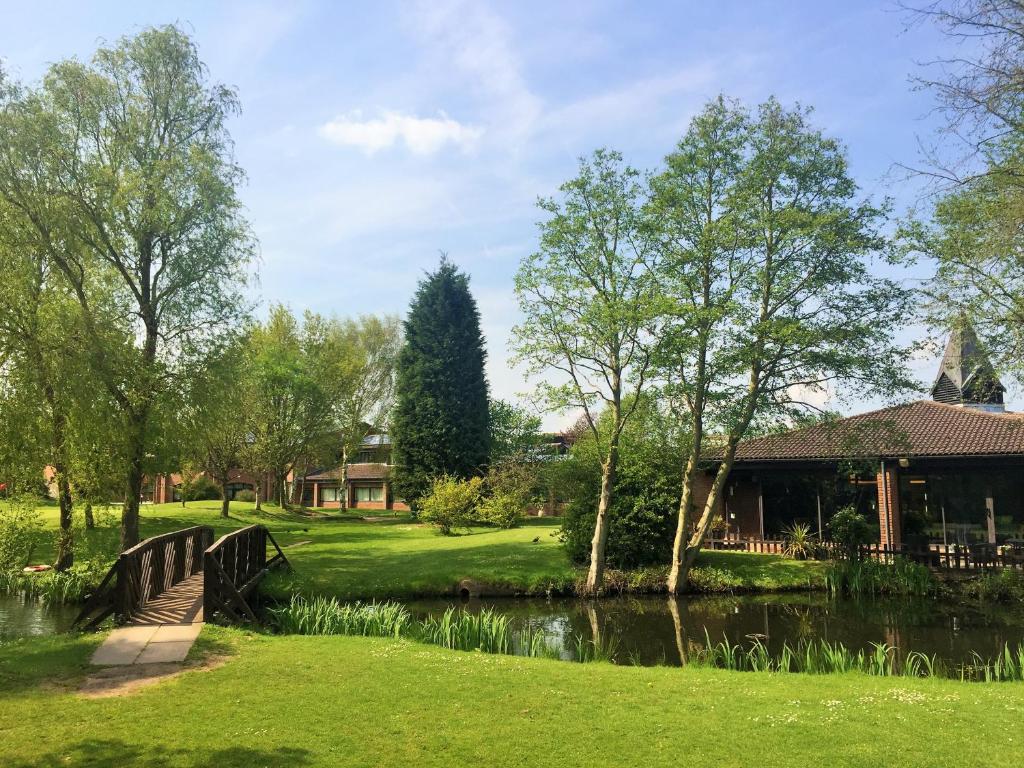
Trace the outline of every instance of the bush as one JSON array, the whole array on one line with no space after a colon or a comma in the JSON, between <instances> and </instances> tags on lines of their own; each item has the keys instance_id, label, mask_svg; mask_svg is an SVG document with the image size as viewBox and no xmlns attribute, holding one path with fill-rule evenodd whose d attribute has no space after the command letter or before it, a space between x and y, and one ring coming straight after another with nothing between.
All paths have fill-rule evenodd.
<instances>
[{"instance_id":1,"label":"bush","mask_svg":"<svg viewBox=\"0 0 1024 768\"><path fill-rule=\"evenodd\" d=\"M233 500L241 502L256 502L256 494L254 490L244 489L246 490L241 490L235 493Z\"/></svg>"},{"instance_id":2,"label":"bush","mask_svg":"<svg viewBox=\"0 0 1024 768\"><path fill-rule=\"evenodd\" d=\"M215 500L221 498L221 494L220 489L214 481L205 475L198 475L183 482L180 488L181 498L185 501L192 501Z\"/></svg>"},{"instance_id":3,"label":"bush","mask_svg":"<svg viewBox=\"0 0 1024 768\"><path fill-rule=\"evenodd\" d=\"M474 515L476 521L501 528L508 529L516 526L525 509L525 505L521 495L508 492L498 491L482 499L478 505Z\"/></svg>"},{"instance_id":4,"label":"bush","mask_svg":"<svg viewBox=\"0 0 1024 768\"><path fill-rule=\"evenodd\" d=\"M14 498L5 500L0 505L0 572L19 571L30 563L34 551L43 536L42 521L36 507L36 501L31 498Z\"/></svg>"},{"instance_id":5,"label":"bush","mask_svg":"<svg viewBox=\"0 0 1024 768\"><path fill-rule=\"evenodd\" d=\"M1013 571L1003 570L986 573L963 583L962 588L963 594L967 597L974 598L984 602L1024 602L1024 575Z\"/></svg>"},{"instance_id":6,"label":"bush","mask_svg":"<svg viewBox=\"0 0 1024 768\"><path fill-rule=\"evenodd\" d=\"M877 595L926 596L934 593L937 589L937 583L927 567L898 556L891 564L882 563L871 559L861 560L853 560L832 563L825 575L826 589L833 594L862 595Z\"/></svg>"},{"instance_id":7,"label":"bush","mask_svg":"<svg viewBox=\"0 0 1024 768\"><path fill-rule=\"evenodd\" d=\"M466 528L473 520L473 515L481 496L483 482L481 478L475 477L468 480L461 480L450 475L443 475L432 481L430 493L420 500L419 519L437 526L442 535L450 535L455 528Z\"/></svg>"},{"instance_id":8,"label":"bush","mask_svg":"<svg viewBox=\"0 0 1024 768\"><path fill-rule=\"evenodd\" d=\"M799 560L804 560L812 558L817 554L820 545L815 539L810 526L802 523L794 523L783 531L784 555Z\"/></svg>"},{"instance_id":9,"label":"bush","mask_svg":"<svg viewBox=\"0 0 1024 768\"><path fill-rule=\"evenodd\" d=\"M860 556L860 547L869 544L872 540L872 533L868 521L852 507L844 507L835 513L828 525L832 538L840 547L842 552L848 560L857 560Z\"/></svg>"}]
</instances>

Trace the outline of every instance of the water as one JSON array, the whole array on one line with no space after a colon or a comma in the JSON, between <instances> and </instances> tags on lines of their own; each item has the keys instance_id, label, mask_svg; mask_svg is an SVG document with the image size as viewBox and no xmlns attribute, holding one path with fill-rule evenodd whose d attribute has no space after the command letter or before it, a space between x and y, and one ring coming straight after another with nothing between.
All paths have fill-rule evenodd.
<instances>
[{"instance_id":1,"label":"water","mask_svg":"<svg viewBox=\"0 0 1024 768\"><path fill-rule=\"evenodd\" d=\"M471 600L461 605L471 612L489 606L510 616L514 629L542 628L563 658L573 658L579 637L591 641L597 632L604 644L612 643L616 663L680 665L682 654L706 645L706 632L714 643L726 638L731 642L747 645L757 639L777 654L785 640L792 646L803 640L839 642L852 649L869 648L872 642L896 646L901 655L912 650L936 655L954 665L971 660L973 651L991 658L1008 643L1013 647L1024 641L1024 606L981 606L924 600L837 600L820 593L726 597L707 596L670 599L664 595L596 600L493 599ZM408 608L418 617L440 614L453 603L445 600L409 601Z\"/></svg>"},{"instance_id":2,"label":"water","mask_svg":"<svg viewBox=\"0 0 1024 768\"><path fill-rule=\"evenodd\" d=\"M49 635L68 631L81 606L65 605L48 606L35 599L27 599L19 595L0 595L0 639L8 639L16 637Z\"/></svg>"}]
</instances>

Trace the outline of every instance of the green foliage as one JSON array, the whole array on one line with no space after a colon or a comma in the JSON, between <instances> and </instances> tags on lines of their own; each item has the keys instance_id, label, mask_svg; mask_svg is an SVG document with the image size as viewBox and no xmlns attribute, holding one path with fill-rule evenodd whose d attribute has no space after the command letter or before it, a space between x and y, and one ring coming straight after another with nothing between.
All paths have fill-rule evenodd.
<instances>
[{"instance_id":1,"label":"green foliage","mask_svg":"<svg viewBox=\"0 0 1024 768\"><path fill-rule=\"evenodd\" d=\"M998 570L981 574L961 583L962 593L967 597L988 603L999 602L1024 603L1024 574L1009 570Z\"/></svg>"},{"instance_id":2,"label":"green foliage","mask_svg":"<svg viewBox=\"0 0 1024 768\"><path fill-rule=\"evenodd\" d=\"M832 561L825 573L825 588L834 595L880 595L925 596L933 594L937 588L936 581L927 567L898 556L890 565L872 559Z\"/></svg>"},{"instance_id":3,"label":"green foliage","mask_svg":"<svg viewBox=\"0 0 1024 768\"><path fill-rule=\"evenodd\" d=\"M486 356L477 305L469 290L469 277L443 258L438 268L421 281L404 324L404 343L398 358L395 405L391 430L394 443L394 486L396 494L418 507L421 498L429 492L433 478L448 475L463 479L482 474L487 468L490 437L488 387L484 367Z\"/></svg>"},{"instance_id":4,"label":"green foliage","mask_svg":"<svg viewBox=\"0 0 1024 768\"><path fill-rule=\"evenodd\" d=\"M436 525L443 535L449 535L457 528L467 528L474 519L474 515L482 493L483 481L481 477L474 477L464 481L452 475L443 475L432 482L429 495L421 498L419 517L422 521Z\"/></svg>"},{"instance_id":5,"label":"green foliage","mask_svg":"<svg viewBox=\"0 0 1024 768\"><path fill-rule=\"evenodd\" d=\"M248 489L243 489L236 492L234 498L235 501L249 503L256 501L256 495L255 491Z\"/></svg>"},{"instance_id":6,"label":"green foliage","mask_svg":"<svg viewBox=\"0 0 1024 768\"><path fill-rule=\"evenodd\" d=\"M32 557L43 536L42 522L36 507L36 500L31 498L0 499L0 572L19 571L31 562Z\"/></svg>"},{"instance_id":7,"label":"green foliage","mask_svg":"<svg viewBox=\"0 0 1024 768\"><path fill-rule=\"evenodd\" d=\"M606 556L609 568L628 569L667 562L671 551L681 474L677 455L686 439L670 415L661 411L653 401L646 399L622 433L621 453L611 506ZM570 500L562 516L562 539L572 561L585 565L589 560L600 486L601 460L598 445L592 435L586 434L573 446L568 456L551 467L552 480Z\"/></svg>"},{"instance_id":8,"label":"green foliage","mask_svg":"<svg viewBox=\"0 0 1024 768\"><path fill-rule=\"evenodd\" d=\"M183 500L187 502L192 501L199 501L221 499L221 490L215 481L205 475L201 474L185 478L181 484L180 491Z\"/></svg>"},{"instance_id":9,"label":"green foliage","mask_svg":"<svg viewBox=\"0 0 1024 768\"><path fill-rule=\"evenodd\" d=\"M860 548L868 544L873 540L872 531L866 519L856 511L855 507L849 506L837 511L828 523L828 527L832 538L839 546L846 559L852 561L860 559Z\"/></svg>"},{"instance_id":10,"label":"green foliage","mask_svg":"<svg viewBox=\"0 0 1024 768\"><path fill-rule=\"evenodd\" d=\"M529 457L539 447L541 421L540 417L504 400L494 399L489 401L490 461L493 466L508 461L521 461Z\"/></svg>"},{"instance_id":11,"label":"green foliage","mask_svg":"<svg viewBox=\"0 0 1024 768\"><path fill-rule=\"evenodd\" d=\"M475 521L505 529L515 527L524 513L524 502L521 494L504 491L495 491L481 499L476 508L474 515Z\"/></svg>"},{"instance_id":12,"label":"green foliage","mask_svg":"<svg viewBox=\"0 0 1024 768\"><path fill-rule=\"evenodd\" d=\"M717 567L696 566L690 569L688 575L688 586L695 591L705 593L730 593L742 589L745 585L741 577L734 573Z\"/></svg>"},{"instance_id":13,"label":"green foliage","mask_svg":"<svg viewBox=\"0 0 1024 768\"><path fill-rule=\"evenodd\" d=\"M353 635L383 637L401 637L408 632L412 619L407 609L402 605L394 602L341 604L336 599L319 596L308 599L294 595L287 606L269 609L270 618L279 632L290 634L313 635Z\"/></svg>"},{"instance_id":14,"label":"green foliage","mask_svg":"<svg viewBox=\"0 0 1024 768\"><path fill-rule=\"evenodd\" d=\"M801 523L794 523L782 531L785 555L800 560L810 559L816 556L820 548L819 543L810 525Z\"/></svg>"}]
</instances>

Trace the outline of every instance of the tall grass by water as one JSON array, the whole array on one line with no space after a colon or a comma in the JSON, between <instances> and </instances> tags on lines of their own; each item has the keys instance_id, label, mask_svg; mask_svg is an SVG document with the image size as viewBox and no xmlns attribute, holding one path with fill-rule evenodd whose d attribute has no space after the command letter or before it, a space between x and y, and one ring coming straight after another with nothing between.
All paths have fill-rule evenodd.
<instances>
[{"instance_id":1,"label":"tall grass by water","mask_svg":"<svg viewBox=\"0 0 1024 768\"><path fill-rule=\"evenodd\" d=\"M854 596L873 595L926 596L933 594L937 587L935 579L926 566L897 556L892 563L882 563L872 559L854 560L838 560L831 563L825 573L825 589L833 595L849 595Z\"/></svg>"},{"instance_id":2,"label":"tall grass by water","mask_svg":"<svg viewBox=\"0 0 1024 768\"><path fill-rule=\"evenodd\" d=\"M440 615L415 620L404 606L394 602L341 604L334 598L317 597L309 600L295 595L287 605L268 610L274 625L281 633L312 635L354 635L408 638L454 650L520 655L534 657L561 658L560 650L556 640L540 629L530 626L521 630L513 629L507 616L491 609L484 609L475 614L453 606ZM605 655L599 652L591 652L582 660L593 661L605 659Z\"/></svg>"},{"instance_id":3,"label":"tall grass by water","mask_svg":"<svg viewBox=\"0 0 1024 768\"><path fill-rule=\"evenodd\" d=\"M320 596L308 599L294 595L289 604L281 608L270 609L269 613L280 632L288 634L313 635L349 635L387 637L401 637L406 634L412 622L412 617L404 606L395 602L341 604L336 599Z\"/></svg>"},{"instance_id":4,"label":"tall grass by water","mask_svg":"<svg viewBox=\"0 0 1024 768\"><path fill-rule=\"evenodd\" d=\"M739 671L780 673L839 674L855 672L882 677L934 677L989 682L1024 681L1024 643L1014 648L1006 644L1001 652L989 659L975 653L970 663L950 665L937 656L911 651L902 657L896 647L885 643L871 643L868 649L853 650L842 644L820 640L802 641L793 646L785 641L779 652L773 655L761 640L755 640L747 646L731 643L727 638L714 643L705 631L706 645L691 654L685 663L695 666Z\"/></svg>"},{"instance_id":5,"label":"tall grass by water","mask_svg":"<svg viewBox=\"0 0 1024 768\"><path fill-rule=\"evenodd\" d=\"M40 573L0 572L0 595L19 595L40 601L48 605L62 605L82 602L93 588L97 580L92 572L75 569L63 572L49 571Z\"/></svg>"},{"instance_id":6,"label":"tall grass by water","mask_svg":"<svg viewBox=\"0 0 1024 768\"><path fill-rule=\"evenodd\" d=\"M405 638L455 650L562 659L561 640L532 625L518 630L512 627L509 617L489 607L474 613L452 605L440 614L416 620L402 604L393 602L343 604L332 598L321 597L309 599L296 596L286 605L269 611L276 628L282 633L310 635L352 635ZM791 645L787 640L775 654L759 638L746 645L731 642L726 638L714 643L705 629L705 645L688 653L683 665L747 672L822 674L860 673L886 677L948 678L987 682L1024 681L1024 643L1012 647L1006 643L1001 652L987 659L976 652L968 663L950 664L937 655L911 651L903 654L893 645L872 642L868 648L852 649L839 642L808 640ZM578 662L615 662L619 641L613 633L601 632L592 640L579 635L569 641L569 657Z\"/></svg>"}]
</instances>

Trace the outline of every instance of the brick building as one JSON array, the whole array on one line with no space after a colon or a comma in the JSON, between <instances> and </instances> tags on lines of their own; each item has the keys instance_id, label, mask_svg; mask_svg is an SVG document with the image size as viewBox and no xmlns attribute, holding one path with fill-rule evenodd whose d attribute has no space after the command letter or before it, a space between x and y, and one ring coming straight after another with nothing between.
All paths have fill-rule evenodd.
<instances>
[{"instance_id":1,"label":"brick building","mask_svg":"<svg viewBox=\"0 0 1024 768\"><path fill-rule=\"evenodd\" d=\"M740 443L718 521L719 530L741 539L776 539L792 523L803 523L824 534L834 511L852 504L877 526L878 543L888 546L997 544L1024 540L1024 414L1005 412L1002 385L968 325L950 337L930 398L782 433L749 439ZM711 476L705 476L698 504L706 499Z\"/></svg>"}]
</instances>

